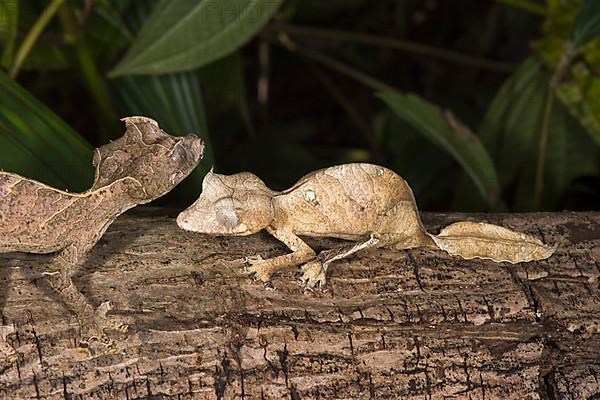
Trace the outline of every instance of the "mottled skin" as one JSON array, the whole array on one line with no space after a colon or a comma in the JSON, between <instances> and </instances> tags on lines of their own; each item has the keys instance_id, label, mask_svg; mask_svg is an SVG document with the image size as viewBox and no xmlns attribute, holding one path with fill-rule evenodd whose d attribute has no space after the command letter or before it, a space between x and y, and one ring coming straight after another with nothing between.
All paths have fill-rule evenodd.
<instances>
[{"instance_id":1,"label":"mottled skin","mask_svg":"<svg viewBox=\"0 0 600 400\"><path fill-rule=\"evenodd\" d=\"M406 182L391 170L370 164L347 164L319 170L306 175L290 188L281 192L272 191L256 176L248 172L227 176L210 173L204 178L202 195L196 202L178 216L177 222L181 228L197 232L225 235L248 235L265 229L291 249L293 253L266 260L256 257L247 259L251 265L248 270L264 281L269 280L272 274L279 269L311 262L303 267L305 273L304 280L311 286L325 282L326 267L331 262L368 247L392 246L405 249L421 246L435 246L425 231L419 217L412 191ZM332 237L361 242L356 244L322 252L316 260L316 253L299 236Z\"/></svg>"},{"instance_id":2,"label":"mottled skin","mask_svg":"<svg viewBox=\"0 0 600 400\"><path fill-rule=\"evenodd\" d=\"M272 191L256 176L247 172L227 176L210 173L204 178L202 194L196 202L178 216L177 223L184 230L217 235L248 235L264 229L288 246L292 253L264 260L259 256L246 258L250 266L247 270L265 282L279 269L303 264L303 281L310 287L325 283L326 268L332 262L369 247L390 247L398 249L408 249L422 246L442 249L465 258L487 258L497 261L520 262L549 257L554 249L543 245L538 239L494 225L465 221L447 226L438 237L427 233L421 222L413 194L407 183L393 171L380 166L362 163L356 163L325 168L306 175L290 188L281 192ZM357 242L349 245L323 251L318 255L298 236L333 237Z\"/></svg>"},{"instance_id":3,"label":"mottled skin","mask_svg":"<svg viewBox=\"0 0 600 400\"><path fill-rule=\"evenodd\" d=\"M72 282L70 275L85 258L88 252L98 241L112 222L122 213L137 205L147 203L167 193L194 169L203 155L204 147L203 141L196 136L174 137L162 131L154 120L142 117L123 118L127 129L122 137L95 150L93 158L96 174L92 187L84 193L68 193L12 173L0 172L0 253L21 252L45 254L53 253L49 269L45 274L49 284L66 307L76 315L81 327L82 342L87 343L91 339L108 342L104 330L119 326L105 317L109 304L104 304L96 310L83 296Z\"/></svg>"}]
</instances>

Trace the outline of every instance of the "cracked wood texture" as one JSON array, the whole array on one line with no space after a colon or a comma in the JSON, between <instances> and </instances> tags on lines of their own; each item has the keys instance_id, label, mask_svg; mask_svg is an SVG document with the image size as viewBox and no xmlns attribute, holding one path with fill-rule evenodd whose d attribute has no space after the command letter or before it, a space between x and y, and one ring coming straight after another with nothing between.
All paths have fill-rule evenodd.
<instances>
[{"instance_id":1,"label":"cracked wood texture","mask_svg":"<svg viewBox=\"0 0 600 400\"><path fill-rule=\"evenodd\" d=\"M512 265L482 260L463 260L440 251L375 249L335 263L329 270L327 290L304 293L298 283L299 271L292 270L277 274L267 287L242 275L242 257L255 254L270 257L288 252L284 245L265 234L242 237L212 237L181 231L175 224L176 211L145 209L122 216L111 226L74 279L88 299L97 305L108 299L114 307L111 313L130 322L129 333L112 335L118 340L116 353L91 356L77 346L77 322L56 302L40 277L48 256L21 254L2 254L0 276L4 325L14 325L16 332L7 338L19 354L13 363L0 363L0 399L342 399L597 399L600 395L600 213L571 213L504 215L423 214L423 220L430 233L458 220L485 221L538 236L546 243L560 245L555 255L546 261ZM325 239L307 239L318 250L338 245L340 241Z\"/></svg>"}]
</instances>

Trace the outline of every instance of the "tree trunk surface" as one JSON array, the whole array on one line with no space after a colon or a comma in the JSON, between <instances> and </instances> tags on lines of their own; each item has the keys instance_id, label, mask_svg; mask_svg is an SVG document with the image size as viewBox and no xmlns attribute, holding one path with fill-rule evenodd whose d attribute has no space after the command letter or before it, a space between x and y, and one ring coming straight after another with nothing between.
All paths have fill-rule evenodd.
<instances>
[{"instance_id":1,"label":"tree trunk surface","mask_svg":"<svg viewBox=\"0 0 600 400\"><path fill-rule=\"evenodd\" d=\"M12 399L416 399L600 399L600 213L559 213L504 215L424 214L423 219L430 233L459 220L487 221L537 236L546 243L560 246L549 260L513 265L482 260L463 260L440 251L372 249L336 263L330 269L324 290L304 291L299 282L298 269L281 272L267 286L243 275L243 257L258 254L269 257L289 252L280 242L263 233L247 237L214 237L179 231L169 210L144 209L122 216L112 225L74 277L76 284L95 306L109 300L114 308L109 314L129 323L129 332L110 335L117 341L114 352L91 355L78 347L78 327L74 318L53 298L41 275L49 257L26 254L5 254L1 256L0 288L4 325L13 325L17 331L7 338L19 354L15 362L0 362L0 398ZM331 239L307 239L315 249L329 248L341 242Z\"/></svg>"}]
</instances>

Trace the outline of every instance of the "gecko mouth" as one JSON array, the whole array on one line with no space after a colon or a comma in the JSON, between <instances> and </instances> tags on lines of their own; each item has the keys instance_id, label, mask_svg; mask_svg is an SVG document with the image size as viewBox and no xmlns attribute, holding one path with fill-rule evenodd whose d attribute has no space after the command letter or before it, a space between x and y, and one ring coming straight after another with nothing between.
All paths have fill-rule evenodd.
<instances>
[{"instance_id":1,"label":"gecko mouth","mask_svg":"<svg viewBox=\"0 0 600 400\"><path fill-rule=\"evenodd\" d=\"M176 222L179 228L180 228L187 231L191 231L191 224L188 218L183 214L185 213L180 213L177 218Z\"/></svg>"}]
</instances>

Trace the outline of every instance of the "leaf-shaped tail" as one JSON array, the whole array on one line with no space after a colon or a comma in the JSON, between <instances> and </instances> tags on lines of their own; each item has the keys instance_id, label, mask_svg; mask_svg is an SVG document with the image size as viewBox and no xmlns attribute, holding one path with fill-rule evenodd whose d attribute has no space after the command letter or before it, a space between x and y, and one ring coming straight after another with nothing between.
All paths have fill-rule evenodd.
<instances>
[{"instance_id":1,"label":"leaf-shaped tail","mask_svg":"<svg viewBox=\"0 0 600 400\"><path fill-rule=\"evenodd\" d=\"M453 255L457 255L467 259L477 258L488 259L498 262L506 262L515 263L546 259L552 255L557 248L553 246L547 246L540 240L530 235L513 231L496 225L478 222L463 221L452 224L444 228L439 235L429 235L439 248Z\"/></svg>"}]
</instances>

